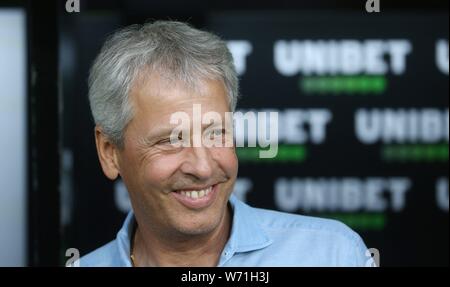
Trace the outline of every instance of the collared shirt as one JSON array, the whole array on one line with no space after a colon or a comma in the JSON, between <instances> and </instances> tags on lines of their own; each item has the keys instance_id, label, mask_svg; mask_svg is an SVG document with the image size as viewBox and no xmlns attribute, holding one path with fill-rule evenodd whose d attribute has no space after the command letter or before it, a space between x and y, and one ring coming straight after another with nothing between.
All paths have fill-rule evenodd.
<instances>
[{"instance_id":1,"label":"collared shirt","mask_svg":"<svg viewBox=\"0 0 450 287\"><path fill-rule=\"evenodd\" d=\"M279 212L251 207L238 199L232 194L229 201L232 208L233 216L231 234L222 252L218 265L220 267L289 266L369 266L373 262L366 252L367 248L358 234L342 223L332 220ZM116 239L85 256L80 259L79 266L90 267L100 266L131 267L130 250L130 244L135 218L133 212L130 212L117 235Z\"/></svg>"}]
</instances>

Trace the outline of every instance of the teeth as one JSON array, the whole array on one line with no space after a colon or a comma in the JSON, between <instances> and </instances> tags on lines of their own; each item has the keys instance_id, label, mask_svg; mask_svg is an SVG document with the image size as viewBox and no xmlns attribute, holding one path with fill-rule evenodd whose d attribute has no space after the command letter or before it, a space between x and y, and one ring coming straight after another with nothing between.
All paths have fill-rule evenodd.
<instances>
[{"instance_id":1,"label":"teeth","mask_svg":"<svg viewBox=\"0 0 450 287\"><path fill-rule=\"evenodd\" d=\"M196 199L201 198L209 194L212 190L212 186L211 186L207 188L202 190L185 191L181 191L181 194L184 196L189 197L193 199Z\"/></svg>"}]
</instances>

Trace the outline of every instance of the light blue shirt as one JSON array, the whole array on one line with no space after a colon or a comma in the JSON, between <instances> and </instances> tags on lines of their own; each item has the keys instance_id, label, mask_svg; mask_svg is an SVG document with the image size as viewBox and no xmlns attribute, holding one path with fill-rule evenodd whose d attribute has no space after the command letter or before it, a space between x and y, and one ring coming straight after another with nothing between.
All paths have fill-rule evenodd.
<instances>
[{"instance_id":1,"label":"light blue shirt","mask_svg":"<svg viewBox=\"0 0 450 287\"><path fill-rule=\"evenodd\" d=\"M232 195L229 201L232 208L233 217L231 234L220 257L218 267L291 266L369 266L372 261L366 253L367 248L358 234L342 223L332 220L292 214L250 207ZM126 267L131 267L130 252L130 241L135 220L133 212L130 212L117 235L116 239L85 256L80 259L80 266L85 267L105 266Z\"/></svg>"}]
</instances>

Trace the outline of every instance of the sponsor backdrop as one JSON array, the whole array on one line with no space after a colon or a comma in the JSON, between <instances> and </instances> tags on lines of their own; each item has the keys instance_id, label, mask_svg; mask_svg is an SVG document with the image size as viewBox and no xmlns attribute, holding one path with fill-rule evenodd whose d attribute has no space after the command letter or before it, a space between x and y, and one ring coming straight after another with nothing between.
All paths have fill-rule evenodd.
<instances>
[{"instance_id":1,"label":"sponsor backdrop","mask_svg":"<svg viewBox=\"0 0 450 287\"><path fill-rule=\"evenodd\" d=\"M278 155L273 158L259 158L259 147L243 147L236 149L240 161L239 178L235 188L236 195L254 206L287 212L332 218L342 221L358 232L369 247L379 249L381 265L448 265L448 150L449 128L448 99L448 14L384 14L379 16L362 13L335 14L317 13L246 12L236 13L226 12L209 16L205 26L227 40L241 79L241 98L237 109L242 112L278 112L279 138ZM63 164L63 206L64 248L77 247L84 254L113 239L130 207L125 186L120 180L110 184L103 176L96 157L93 139L92 126L86 99L74 101L70 86L65 86L67 99L65 125L71 132L65 133ZM116 18L101 19L85 17L77 20L76 48L82 51L74 78L85 79L88 68L99 49L104 35L120 25ZM71 60L70 50L66 50L62 65ZM86 87L72 89L81 94L87 94ZM243 132L242 126L237 126L237 133Z\"/></svg>"}]
</instances>

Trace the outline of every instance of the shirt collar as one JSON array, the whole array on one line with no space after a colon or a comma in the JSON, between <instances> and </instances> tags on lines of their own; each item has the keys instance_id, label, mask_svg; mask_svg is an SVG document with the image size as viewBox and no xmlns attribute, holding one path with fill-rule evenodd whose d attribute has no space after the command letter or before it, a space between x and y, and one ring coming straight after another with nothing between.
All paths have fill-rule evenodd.
<instances>
[{"instance_id":1,"label":"shirt collar","mask_svg":"<svg viewBox=\"0 0 450 287\"><path fill-rule=\"evenodd\" d=\"M229 201L233 210L233 218L231 234L226 247L229 247L231 252L246 252L260 249L269 245L273 242L266 233L260 226L258 223L258 219L254 213L252 208L240 200L232 194Z\"/></svg>"},{"instance_id":2,"label":"shirt collar","mask_svg":"<svg viewBox=\"0 0 450 287\"><path fill-rule=\"evenodd\" d=\"M131 240L133 237L132 233L134 228L133 228L135 223L135 219L133 211L130 211L127 216L124 222L122 227L118 233L116 239L118 247L118 252L119 260L122 266L127 267L132 267L131 259L130 256L130 252Z\"/></svg>"},{"instance_id":3,"label":"shirt collar","mask_svg":"<svg viewBox=\"0 0 450 287\"><path fill-rule=\"evenodd\" d=\"M236 253L253 251L267 247L273 242L263 229L259 226L257 217L250 206L239 200L236 196L232 194L229 200L233 215L231 233L229 239L226 244L219 262L219 267L227 261ZM130 211L126 218L124 223L116 238L119 251L118 255L123 266L130 267L132 266L130 258L130 243L135 222L134 212Z\"/></svg>"}]
</instances>

